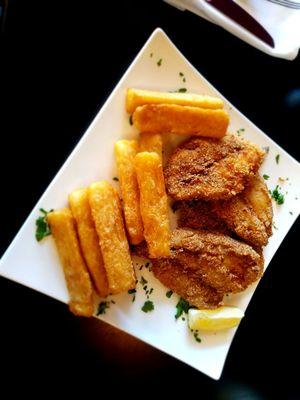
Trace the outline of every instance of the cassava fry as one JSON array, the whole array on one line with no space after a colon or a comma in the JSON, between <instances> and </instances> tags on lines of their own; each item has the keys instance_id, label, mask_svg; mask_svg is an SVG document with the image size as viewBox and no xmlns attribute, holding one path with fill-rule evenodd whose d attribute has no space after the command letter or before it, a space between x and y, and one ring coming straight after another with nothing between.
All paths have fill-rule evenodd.
<instances>
[{"instance_id":1,"label":"cassava fry","mask_svg":"<svg viewBox=\"0 0 300 400\"><path fill-rule=\"evenodd\" d=\"M137 154L135 161L135 165L140 192L140 203L141 211L144 227L144 234L149 250L150 256L154 258L170 256L170 232L168 216L168 207L161 161L158 155L153 152L142 152Z\"/></svg>"},{"instance_id":2,"label":"cassava fry","mask_svg":"<svg viewBox=\"0 0 300 400\"><path fill-rule=\"evenodd\" d=\"M69 197L70 208L75 219L82 251L89 271L96 290L100 297L106 297L109 293L108 282L102 256L98 237L92 217L88 197L88 189L84 188L72 192Z\"/></svg>"},{"instance_id":3,"label":"cassava fry","mask_svg":"<svg viewBox=\"0 0 300 400\"><path fill-rule=\"evenodd\" d=\"M88 317L93 315L94 307L92 295L92 284L81 253L76 231L75 226L75 222L70 210L68 208L64 208L48 213L47 220L51 229L63 267L70 298L69 306L71 311L76 315L84 316Z\"/></svg>"},{"instance_id":4,"label":"cassava fry","mask_svg":"<svg viewBox=\"0 0 300 400\"><path fill-rule=\"evenodd\" d=\"M167 104L161 104L157 105L146 105L138 107L133 114L133 122L136 128L141 132L158 133L175 133L181 135L188 135L203 136L217 138L223 137L226 133L229 122L229 116L227 112L221 109L214 110L195 107Z\"/></svg>"},{"instance_id":5,"label":"cassava fry","mask_svg":"<svg viewBox=\"0 0 300 400\"><path fill-rule=\"evenodd\" d=\"M205 95L186 93L174 93L151 91L148 90L134 89L131 88L127 90L126 99L126 109L129 114L133 113L138 106L149 104L176 104L186 106L191 106L212 109L216 109L223 108L224 102L219 98Z\"/></svg>"},{"instance_id":6,"label":"cassava fry","mask_svg":"<svg viewBox=\"0 0 300 400\"><path fill-rule=\"evenodd\" d=\"M142 133L141 132L139 139L139 152L154 152L158 154L160 158L161 161L162 159L162 148L163 146L162 137L160 134Z\"/></svg>"},{"instance_id":7,"label":"cassava fry","mask_svg":"<svg viewBox=\"0 0 300 400\"><path fill-rule=\"evenodd\" d=\"M100 244L108 279L110 293L115 294L126 291L135 287L135 275L132 263L127 240L123 223L120 199L115 189L107 181L102 181L91 184L89 188L89 200L93 217L98 235L100 239Z\"/></svg>"},{"instance_id":8,"label":"cassava fry","mask_svg":"<svg viewBox=\"0 0 300 400\"><path fill-rule=\"evenodd\" d=\"M140 211L139 190L134 165L134 159L136 155L138 146L136 140L118 140L115 145L115 152L121 190L123 202L123 206L126 226L130 241L133 244L139 244L143 239L143 226Z\"/></svg>"}]
</instances>

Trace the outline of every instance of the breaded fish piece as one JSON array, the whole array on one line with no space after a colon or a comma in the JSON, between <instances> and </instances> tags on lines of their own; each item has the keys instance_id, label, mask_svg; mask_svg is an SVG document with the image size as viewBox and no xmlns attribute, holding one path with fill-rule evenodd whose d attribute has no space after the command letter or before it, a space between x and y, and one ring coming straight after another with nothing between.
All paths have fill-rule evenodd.
<instances>
[{"instance_id":1,"label":"breaded fish piece","mask_svg":"<svg viewBox=\"0 0 300 400\"><path fill-rule=\"evenodd\" d=\"M228 134L221 139L217 139L194 137L186 141L175 150L169 159L164 171L167 190L169 195L176 200L191 200L195 199L212 200L226 200L234 196L243 190L252 176L256 173L262 162L265 154L262 150L255 145L231 134Z\"/></svg>"},{"instance_id":2,"label":"breaded fish piece","mask_svg":"<svg viewBox=\"0 0 300 400\"><path fill-rule=\"evenodd\" d=\"M178 227L186 227L194 229L199 229L219 232L230 235L231 231L228 227L225 222L220 219L213 211L211 202L207 202L200 200L191 200L189 201L178 201L174 203L173 207L172 207L174 211L178 211Z\"/></svg>"},{"instance_id":3,"label":"breaded fish piece","mask_svg":"<svg viewBox=\"0 0 300 400\"><path fill-rule=\"evenodd\" d=\"M251 178L247 188L240 194L227 201L221 202L215 202L212 206L212 211L233 231L241 238L251 245L258 246L264 246L268 243L268 239L272 232L272 221L273 217L272 204L267 188L263 180L257 175Z\"/></svg>"},{"instance_id":4,"label":"breaded fish piece","mask_svg":"<svg viewBox=\"0 0 300 400\"><path fill-rule=\"evenodd\" d=\"M256 174L250 181L246 189L236 196L229 200L225 201L208 202L200 200L190 201L180 201L175 203L175 209L178 210L178 226L195 229L212 230L224 233L230 236L233 234L236 235L250 245L257 247L265 246L272 233L272 219L273 215L272 208L272 203L265 182Z\"/></svg>"},{"instance_id":5,"label":"breaded fish piece","mask_svg":"<svg viewBox=\"0 0 300 400\"><path fill-rule=\"evenodd\" d=\"M201 279L205 284L214 288L219 292L224 293L236 293L244 290L252 283L261 277L263 270L263 258L250 246L220 233L212 233L205 231L186 229L178 229L173 232L171 244L173 259L175 254L176 261Z\"/></svg>"},{"instance_id":6,"label":"breaded fish piece","mask_svg":"<svg viewBox=\"0 0 300 400\"><path fill-rule=\"evenodd\" d=\"M141 132L165 134L168 133L172 133L180 135L192 135L218 138L223 137L226 133L229 122L229 115L224 109L210 109L188 106L183 106L175 104L158 104L156 105L150 104L137 107L133 114L133 125Z\"/></svg>"},{"instance_id":7,"label":"breaded fish piece","mask_svg":"<svg viewBox=\"0 0 300 400\"><path fill-rule=\"evenodd\" d=\"M200 277L195 275L192 270L185 268L185 265L180 262L177 257L177 251L169 258L152 260L152 270L157 279L166 286L186 300L192 305L202 309L216 308L221 305L223 297L223 293L218 292L217 290L205 284Z\"/></svg>"}]
</instances>

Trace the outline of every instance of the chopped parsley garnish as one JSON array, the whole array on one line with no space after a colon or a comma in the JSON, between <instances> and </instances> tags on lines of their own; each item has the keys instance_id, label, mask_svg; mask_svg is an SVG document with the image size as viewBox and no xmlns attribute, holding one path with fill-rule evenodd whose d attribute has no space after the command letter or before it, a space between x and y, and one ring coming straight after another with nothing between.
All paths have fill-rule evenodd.
<instances>
[{"instance_id":1,"label":"chopped parsley garnish","mask_svg":"<svg viewBox=\"0 0 300 400\"><path fill-rule=\"evenodd\" d=\"M184 77L184 74L181 72L179 72L179 76Z\"/></svg>"},{"instance_id":2,"label":"chopped parsley garnish","mask_svg":"<svg viewBox=\"0 0 300 400\"><path fill-rule=\"evenodd\" d=\"M275 158L277 164L279 164L280 155L278 153Z\"/></svg>"},{"instance_id":3,"label":"chopped parsley garnish","mask_svg":"<svg viewBox=\"0 0 300 400\"><path fill-rule=\"evenodd\" d=\"M162 58L158 60L157 65L158 66L160 67L162 63Z\"/></svg>"},{"instance_id":4,"label":"chopped parsley garnish","mask_svg":"<svg viewBox=\"0 0 300 400\"><path fill-rule=\"evenodd\" d=\"M265 174L264 173L263 177L266 181L267 180L269 179L269 175Z\"/></svg>"},{"instance_id":5,"label":"chopped parsley garnish","mask_svg":"<svg viewBox=\"0 0 300 400\"><path fill-rule=\"evenodd\" d=\"M113 304L115 304L117 303L113 300L111 300L112 305Z\"/></svg>"},{"instance_id":6,"label":"chopped parsley garnish","mask_svg":"<svg viewBox=\"0 0 300 400\"><path fill-rule=\"evenodd\" d=\"M53 209L52 209L49 211L47 211L42 208L41 207L39 211L44 215L38 217L36 220L36 231L35 236L37 241L41 241L44 237L51 235L51 230L46 218L49 213L53 211Z\"/></svg>"},{"instance_id":7,"label":"chopped parsley garnish","mask_svg":"<svg viewBox=\"0 0 300 400\"><path fill-rule=\"evenodd\" d=\"M132 125L133 125L133 119L132 115L130 115L129 120L129 124Z\"/></svg>"},{"instance_id":8,"label":"chopped parsley garnish","mask_svg":"<svg viewBox=\"0 0 300 400\"><path fill-rule=\"evenodd\" d=\"M148 282L142 275L140 282L142 286L146 285Z\"/></svg>"},{"instance_id":9,"label":"chopped parsley garnish","mask_svg":"<svg viewBox=\"0 0 300 400\"><path fill-rule=\"evenodd\" d=\"M186 78L184 76L183 80L184 84L186 82Z\"/></svg>"},{"instance_id":10,"label":"chopped parsley garnish","mask_svg":"<svg viewBox=\"0 0 300 400\"><path fill-rule=\"evenodd\" d=\"M143 270L142 269L144 265L141 265L139 269L139 270Z\"/></svg>"},{"instance_id":11,"label":"chopped parsley garnish","mask_svg":"<svg viewBox=\"0 0 300 400\"><path fill-rule=\"evenodd\" d=\"M243 128L241 128L237 130L237 134L239 137L241 133L245 131L245 129Z\"/></svg>"},{"instance_id":12,"label":"chopped parsley garnish","mask_svg":"<svg viewBox=\"0 0 300 400\"><path fill-rule=\"evenodd\" d=\"M119 178L117 177L113 177L113 180L117 182L119 181Z\"/></svg>"},{"instance_id":13,"label":"chopped parsley garnish","mask_svg":"<svg viewBox=\"0 0 300 400\"><path fill-rule=\"evenodd\" d=\"M177 311L175 315L175 319L178 319L183 313L188 313L190 306L189 302L188 302L182 298L181 297L176 306Z\"/></svg>"},{"instance_id":14,"label":"chopped parsley garnish","mask_svg":"<svg viewBox=\"0 0 300 400\"><path fill-rule=\"evenodd\" d=\"M129 291L128 289L128 294L132 294L136 293L136 289L130 289Z\"/></svg>"},{"instance_id":15,"label":"chopped parsley garnish","mask_svg":"<svg viewBox=\"0 0 300 400\"><path fill-rule=\"evenodd\" d=\"M134 302L136 297L134 293L133 299L132 297L132 302Z\"/></svg>"},{"instance_id":16,"label":"chopped parsley garnish","mask_svg":"<svg viewBox=\"0 0 300 400\"><path fill-rule=\"evenodd\" d=\"M153 311L154 309L154 305L152 301L147 300L144 304L142 308L141 309L142 311L146 313L149 312Z\"/></svg>"},{"instance_id":17,"label":"chopped parsley garnish","mask_svg":"<svg viewBox=\"0 0 300 400\"><path fill-rule=\"evenodd\" d=\"M147 286L146 284L143 288L144 291L147 291Z\"/></svg>"},{"instance_id":18,"label":"chopped parsley garnish","mask_svg":"<svg viewBox=\"0 0 300 400\"><path fill-rule=\"evenodd\" d=\"M200 339L199 335L197 331L193 333L193 335L196 341L200 343L201 341L201 337Z\"/></svg>"},{"instance_id":19,"label":"chopped parsley garnish","mask_svg":"<svg viewBox=\"0 0 300 400\"><path fill-rule=\"evenodd\" d=\"M293 215L293 212L289 211L289 214L292 215Z\"/></svg>"},{"instance_id":20,"label":"chopped parsley garnish","mask_svg":"<svg viewBox=\"0 0 300 400\"><path fill-rule=\"evenodd\" d=\"M271 192L270 192L272 199L274 199L278 205L280 205L284 203L284 195L278 190L279 188L278 184L275 189Z\"/></svg>"},{"instance_id":21,"label":"chopped parsley garnish","mask_svg":"<svg viewBox=\"0 0 300 400\"><path fill-rule=\"evenodd\" d=\"M274 229L278 230L278 229L274 222L273 221L272 225L274 228Z\"/></svg>"},{"instance_id":22,"label":"chopped parsley garnish","mask_svg":"<svg viewBox=\"0 0 300 400\"><path fill-rule=\"evenodd\" d=\"M151 295L154 289L152 287L149 292L149 295Z\"/></svg>"},{"instance_id":23,"label":"chopped parsley garnish","mask_svg":"<svg viewBox=\"0 0 300 400\"><path fill-rule=\"evenodd\" d=\"M153 57L153 53L150 53L150 57L152 58Z\"/></svg>"},{"instance_id":24,"label":"chopped parsley garnish","mask_svg":"<svg viewBox=\"0 0 300 400\"><path fill-rule=\"evenodd\" d=\"M180 88L179 90L178 88L178 93L183 93L187 92L187 89L185 88Z\"/></svg>"},{"instance_id":25,"label":"chopped parsley garnish","mask_svg":"<svg viewBox=\"0 0 300 400\"><path fill-rule=\"evenodd\" d=\"M98 308L96 315L98 316L99 315L104 314L106 313L106 309L110 308L109 307L109 302L105 301L99 303Z\"/></svg>"},{"instance_id":26,"label":"chopped parsley garnish","mask_svg":"<svg viewBox=\"0 0 300 400\"><path fill-rule=\"evenodd\" d=\"M145 265L145 268L148 268L150 264L148 261Z\"/></svg>"},{"instance_id":27,"label":"chopped parsley garnish","mask_svg":"<svg viewBox=\"0 0 300 400\"><path fill-rule=\"evenodd\" d=\"M170 291L166 292L166 297L169 298L172 296L173 292L171 289Z\"/></svg>"}]
</instances>

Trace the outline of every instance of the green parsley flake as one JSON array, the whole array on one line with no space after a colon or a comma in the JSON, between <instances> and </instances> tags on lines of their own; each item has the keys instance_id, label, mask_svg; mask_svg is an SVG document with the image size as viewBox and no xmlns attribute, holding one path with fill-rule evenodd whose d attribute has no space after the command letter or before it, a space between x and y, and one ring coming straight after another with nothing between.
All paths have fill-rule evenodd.
<instances>
[{"instance_id":1,"label":"green parsley flake","mask_svg":"<svg viewBox=\"0 0 300 400\"><path fill-rule=\"evenodd\" d=\"M133 125L133 119L132 115L130 115L129 120L129 124L132 125Z\"/></svg>"},{"instance_id":2,"label":"green parsley flake","mask_svg":"<svg viewBox=\"0 0 300 400\"><path fill-rule=\"evenodd\" d=\"M183 93L187 92L187 89L185 88L180 88L179 90L178 88L178 93Z\"/></svg>"},{"instance_id":3,"label":"green parsley flake","mask_svg":"<svg viewBox=\"0 0 300 400\"><path fill-rule=\"evenodd\" d=\"M166 297L169 298L172 296L173 292L171 289L170 291L166 292Z\"/></svg>"},{"instance_id":4,"label":"green parsley flake","mask_svg":"<svg viewBox=\"0 0 300 400\"><path fill-rule=\"evenodd\" d=\"M37 241L41 241L44 237L51 235L51 230L49 225L47 221L47 215L54 210L52 209L49 211L47 211L42 208L41 207L39 211L44 215L38 217L36 220L36 231L35 236Z\"/></svg>"},{"instance_id":5,"label":"green parsley flake","mask_svg":"<svg viewBox=\"0 0 300 400\"><path fill-rule=\"evenodd\" d=\"M136 289L130 289L129 291L128 289L128 294L132 294L136 293Z\"/></svg>"},{"instance_id":6,"label":"green parsley flake","mask_svg":"<svg viewBox=\"0 0 300 400\"><path fill-rule=\"evenodd\" d=\"M179 72L179 76L184 77L184 74L181 72Z\"/></svg>"},{"instance_id":7,"label":"green parsley flake","mask_svg":"<svg viewBox=\"0 0 300 400\"><path fill-rule=\"evenodd\" d=\"M132 299L132 302L134 302L136 297L135 293Z\"/></svg>"},{"instance_id":8,"label":"green parsley flake","mask_svg":"<svg viewBox=\"0 0 300 400\"><path fill-rule=\"evenodd\" d=\"M289 211L289 214L292 215L293 215L293 212Z\"/></svg>"},{"instance_id":9,"label":"green parsley flake","mask_svg":"<svg viewBox=\"0 0 300 400\"><path fill-rule=\"evenodd\" d=\"M162 58L158 60L157 65L158 66L160 67L162 64Z\"/></svg>"},{"instance_id":10,"label":"green parsley flake","mask_svg":"<svg viewBox=\"0 0 300 400\"><path fill-rule=\"evenodd\" d=\"M150 57L152 58L153 57L153 53L150 53Z\"/></svg>"},{"instance_id":11,"label":"green parsley flake","mask_svg":"<svg viewBox=\"0 0 300 400\"><path fill-rule=\"evenodd\" d=\"M277 164L279 164L280 155L278 153L275 158Z\"/></svg>"},{"instance_id":12,"label":"green parsley flake","mask_svg":"<svg viewBox=\"0 0 300 400\"><path fill-rule=\"evenodd\" d=\"M200 343L201 342L201 338L199 336L198 332L194 332L193 335L196 341Z\"/></svg>"},{"instance_id":13,"label":"green parsley flake","mask_svg":"<svg viewBox=\"0 0 300 400\"><path fill-rule=\"evenodd\" d=\"M183 80L184 84L186 82L186 78L184 76Z\"/></svg>"},{"instance_id":14,"label":"green parsley flake","mask_svg":"<svg viewBox=\"0 0 300 400\"><path fill-rule=\"evenodd\" d=\"M244 133L245 129L243 128L241 128L237 130L237 135L240 136L243 131Z\"/></svg>"},{"instance_id":15,"label":"green parsley flake","mask_svg":"<svg viewBox=\"0 0 300 400\"><path fill-rule=\"evenodd\" d=\"M99 303L98 308L96 315L101 315L106 313L106 309L110 308L109 307L109 302L105 301Z\"/></svg>"},{"instance_id":16,"label":"green parsley flake","mask_svg":"<svg viewBox=\"0 0 300 400\"><path fill-rule=\"evenodd\" d=\"M269 175L265 174L264 173L263 177L266 181L267 180L269 179Z\"/></svg>"},{"instance_id":17,"label":"green parsley flake","mask_svg":"<svg viewBox=\"0 0 300 400\"><path fill-rule=\"evenodd\" d=\"M117 177L113 177L113 180L117 182L119 181L119 178Z\"/></svg>"},{"instance_id":18,"label":"green parsley flake","mask_svg":"<svg viewBox=\"0 0 300 400\"><path fill-rule=\"evenodd\" d=\"M278 190L279 188L278 184L275 189L271 192L270 192L272 199L274 199L278 205L282 205L284 202L284 195Z\"/></svg>"},{"instance_id":19,"label":"green parsley flake","mask_svg":"<svg viewBox=\"0 0 300 400\"><path fill-rule=\"evenodd\" d=\"M144 304L142 308L141 309L142 311L146 313L149 312L153 311L154 309L154 305L152 301L147 300Z\"/></svg>"},{"instance_id":20,"label":"green parsley flake","mask_svg":"<svg viewBox=\"0 0 300 400\"><path fill-rule=\"evenodd\" d=\"M149 295L151 295L154 289L152 287L149 292Z\"/></svg>"},{"instance_id":21,"label":"green parsley flake","mask_svg":"<svg viewBox=\"0 0 300 400\"><path fill-rule=\"evenodd\" d=\"M176 306L177 311L175 315L175 319L177 319L184 313L182 312L188 313L189 308L191 308L189 302L188 302L182 298L181 297Z\"/></svg>"},{"instance_id":22,"label":"green parsley flake","mask_svg":"<svg viewBox=\"0 0 300 400\"><path fill-rule=\"evenodd\" d=\"M142 276L141 277L140 283L143 287L144 286L149 282Z\"/></svg>"}]
</instances>

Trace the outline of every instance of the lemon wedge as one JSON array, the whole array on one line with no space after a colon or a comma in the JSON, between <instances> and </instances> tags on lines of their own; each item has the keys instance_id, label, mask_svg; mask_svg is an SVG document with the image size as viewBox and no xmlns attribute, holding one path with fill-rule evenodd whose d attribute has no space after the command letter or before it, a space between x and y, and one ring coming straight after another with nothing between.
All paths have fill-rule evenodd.
<instances>
[{"instance_id":1,"label":"lemon wedge","mask_svg":"<svg viewBox=\"0 0 300 400\"><path fill-rule=\"evenodd\" d=\"M238 324L244 316L244 312L236 307L227 306L223 306L216 309L211 310L203 309L205 310L193 309L188 310L188 316L189 326L191 330L213 331L229 329L238 325Z\"/></svg>"}]
</instances>

